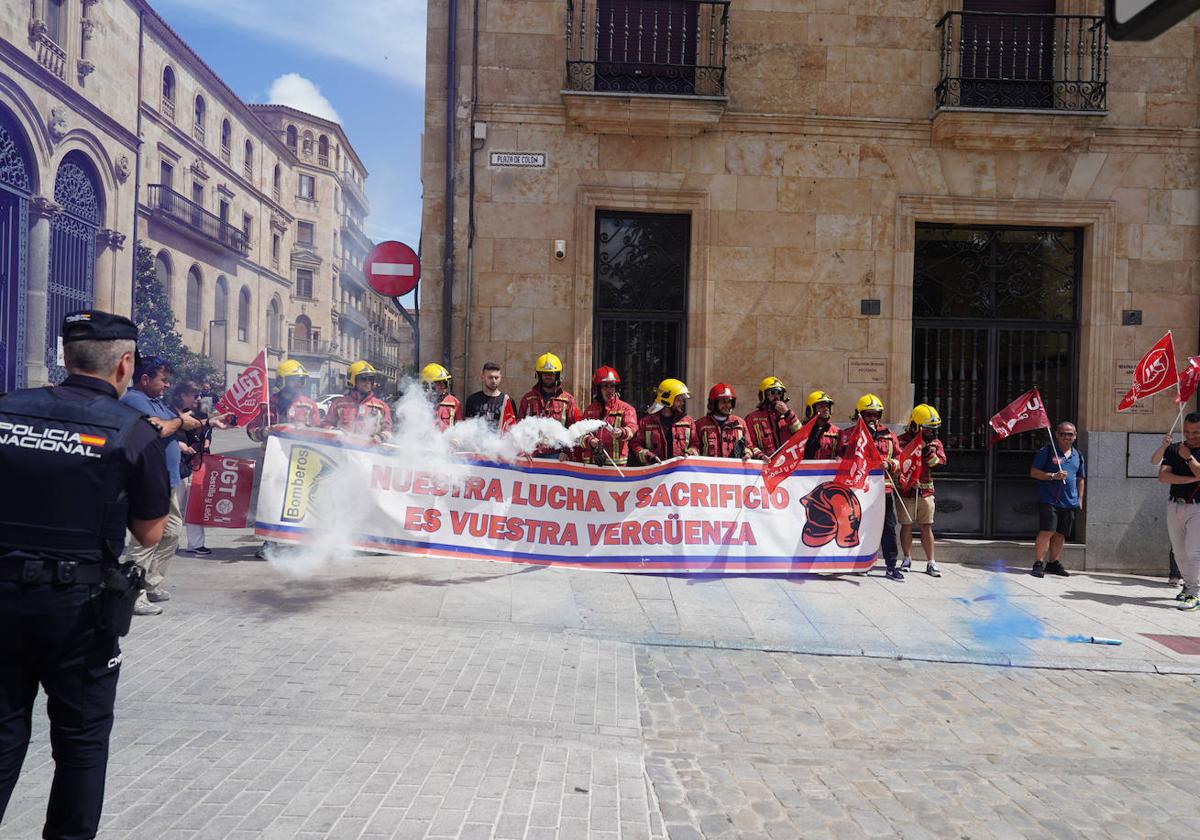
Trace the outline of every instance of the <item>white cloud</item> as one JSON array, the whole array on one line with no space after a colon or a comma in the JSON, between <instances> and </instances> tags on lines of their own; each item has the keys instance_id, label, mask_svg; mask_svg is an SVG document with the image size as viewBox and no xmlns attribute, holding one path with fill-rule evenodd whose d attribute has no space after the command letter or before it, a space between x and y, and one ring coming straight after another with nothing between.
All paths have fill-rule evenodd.
<instances>
[{"instance_id":1,"label":"white cloud","mask_svg":"<svg viewBox=\"0 0 1200 840\"><path fill-rule=\"evenodd\" d=\"M341 123L340 118L333 106L326 97L322 95L316 84L295 72L291 72L280 76L272 82L268 94L269 104L286 105L316 116Z\"/></svg>"},{"instance_id":2,"label":"white cloud","mask_svg":"<svg viewBox=\"0 0 1200 840\"><path fill-rule=\"evenodd\" d=\"M348 62L374 73L419 88L423 87L425 66L426 0L358 0L352 3L290 0L161 0L156 5L164 9L174 8L204 18L216 17L229 24L250 31L265 38L301 46L306 50Z\"/></svg>"}]
</instances>

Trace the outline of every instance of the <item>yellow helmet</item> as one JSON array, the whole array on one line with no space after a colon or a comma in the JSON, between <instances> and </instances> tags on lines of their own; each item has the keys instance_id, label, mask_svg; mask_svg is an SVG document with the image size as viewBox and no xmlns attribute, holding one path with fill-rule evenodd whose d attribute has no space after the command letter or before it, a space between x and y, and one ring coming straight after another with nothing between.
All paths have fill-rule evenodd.
<instances>
[{"instance_id":1,"label":"yellow helmet","mask_svg":"<svg viewBox=\"0 0 1200 840\"><path fill-rule=\"evenodd\" d=\"M368 362L364 360L357 360L349 366L348 381L350 387L356 387L358 376L365 376L374 380L378 378L378 374L375 368Z\"/></svg>"},{"instance_id":2,"label":"yellow helmet","mask_svg":"<svg viewBox=\"0 0 1200 840\"><path fill-rule=\"evenodd\" d=\"M833 398L826 392L822 390L814 390L807 395L805 402L805 413L806 419L811 419L815 411L816 404L827 403L831 409L834 404Z\"/></svg>"},{"instance_id":3,"label":"yellow helmet","mask_svg":"<svg viewBox=\"0 0 1200 840\"><path fill-rule=\"evenodd\" d=\"M535 362L535 374L550 373L561 374L563 371L563 365L560 358L554 354L548 352L539 356Z\"/></svg>"},{"instance_id":4,"label":"yellow helmet","mask_svg":"<svg viewBox=\"0 0 1200 840\"><path fill-rule=\"evenodd\" d=\"M761 380L758 386L758 399L760 403L765 401L767 391L777 389L782 390L785 396L787 390L785 385L778 377L772 376L768 376Z\"/></svg>"},{"instance_id":5,"label":"yellow helmet","mask_svg":"<svg viewBox=\"0 0 1200 840\"><path fill-rule=\"evenodd\" d=\"M876 395L868 393L860 397L856 404L856 409L852 419L857 418L859 414L868 411L877 411L882 415L884 409L884 405L881 399Z\"/></svg>"},{"instance_id":6,"label":"yellow helmet","mask_svg":"<svg viewBox=\"0 0 1200 840\"><path fill-rule=\"evenodd\" d=\"M654 402L649 409L649 413L655 413L665 408L673 408L675 400L680 397L689 397L690 393L685 383L680 380L668 377L660 382L657 389Z\"/></svg>"},{"instance_id":7,"label":"yellow helmet","mask_svg":"<svg viewBox=\"0 0 1200 840\"><path fill-rule=\"evenodd\" d=\"M278 364L276 374L277 379L281 382L285 382L290 378L306 378L309 374L299 361L292 359L285 359Z\"/></svg>"},{"instance_id":8,"label":"yellow helmet","mask_svg":"<svg viewBox=\"0 0 1200 840\"><path fill-rule=\"evenodd\" d=\"M936 429L940 427L941 423L941 419L939 414L933 406L926 404L919 404L913 408L910 418L910 425L914 428L923 428Z\"/></svg>"},{"instance_id":9,"label":"yellow helmet","mask_svg":"<svg viewBox=\"0 0 1200 840\"><path fill-rule=\"evenodd\" d=\"M423 383L430 384L437 382L445 382L449 383L452 379L450 372L442 365L435 363L429 363L422 368L420 372L420 378Z\"/></svg>"}]
</instances>

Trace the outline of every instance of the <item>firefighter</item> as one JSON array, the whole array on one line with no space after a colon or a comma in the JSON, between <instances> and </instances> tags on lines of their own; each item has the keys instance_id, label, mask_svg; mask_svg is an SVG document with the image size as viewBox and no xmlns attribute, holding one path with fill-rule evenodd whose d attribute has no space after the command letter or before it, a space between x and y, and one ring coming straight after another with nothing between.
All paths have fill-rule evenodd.
<instances>
[{"instance_id":1,"label":"firefighter","mask_svg":"<svg viewBox=\"0 0 1200 840\"><path fill-rule=\"evenodd\" d=\"M844 457L860 416L871 434L884 465L884 522L880 548L884 557L886 569L885 576L894 581L904 581L904 575L897 567L896 517L893 496L894 489L892 477L898 469L899 444L895 435L882 421L884 404L876 394L865 394L857 401L855 410L851 418L856 423L849 428L842 430L840 445L841 452Z\"/></svg>"},{"instance_id":2,"label":"firefighter","mask_svg":"<svg viewBox=\"0 0 1200 840\"><path fill-rule=\"evenodd\" d=\"M806 423L815 416L819 418L808 438L805 447L805 460L827 460L836 458L839 448L840 430L830 419L834 402L832 398L827 392L818 389L811 392L806 398L804 419Z\"/></svg>"},{"instance_id":3,"label":"firefighter","mask_svg":"<svg viewBox=\"0 0 1200 840\"><path fill-rule=\"evenodd\" d=\"M266 410L258 415L246 428L247 436L259 443L265 443L270 425L289 425L318 427L322 424L319 409L315 402L303 393L309 374L298 360L286 359L279 363L276 372L277 390L271 394Z\"/></svg>"},{"instance_id":4,"label":"firefighter","mask_svg":"<svg viewBox=\"0 0 1200 840\"><path fill-rule=\"evenodd\" d=\"M932 469L947 464L947 458L943 445L937 436L941 423L940 415L932 405L920 404L913 408L906 431L897 440L902 451L918 434L923 440L918 478L911 496L899 495L900 507L895 511L900 526L901 570L906 572L911 566L913 524L920 527L920 541L927 560L925 572L933 577L941 577L935 560L935 543L933 529L935 511L934 484Z\"/></svg>"},{"instance_id":5,"label":"firefighter","mask_svg":"<svg viewBox=\"0 0 1200 840\"><path fill-rule=\"evenodd\" d=\"M358 360L349 366L347 381L347 393L331 401L322 425L328 428L334 428L369 439L375 443L383 443L390 439L392 432L392 415L389 406L373 394L375 386L380 377L375 368L366 360Z\"/></svg>"},{"instance_id":6,"label":"firefighter","mask_svg":"<svg viewBox=\"0 0 1200 840\"><path fill-rule=\"evenodd\" d=\"M642 464L656 463L673 458L698 454L696 447L696 429L694 421L686 414L686 402L690 394L685 383L677 379L670 378L660 381L654 401L639 422L636 436L631 440L634 457Z\"/></svg>"},{"instance_id":7,"label":"firefighter","mask_svg":"<svg viewBox=\"0 0 1200 840\"><path fill-rule=\"evenodd\" d=\"M534 369L536 380L534 386L522 397L518 412L519 419L530 417L550 418L560 423L566 428L579 421L581 417L577 404L571 393L561 386L563 367L561 360L554 354L547 352L536 358ZM532 456L538 458L560 458L556 447L538 446ZM569 452L564 452L561 457L564 461L569 458Z\"/></svg>"},{"instance_id":8,"label":"firefighter","mask_svg":"<svg viewBox=\"0 0 1200 840\"><path fill-rule=\"evenodd\" d=\"M746 424L750 433L750 440L762 453L762 459L768 459L794 434L801 429L801 422L788 405L787 388L778 377L768 376L758 384L758 407L746 417Z\"/></svg>"},{"instance_id":9,"label":"firefighter","mask_svg":"<svg viewBox=\"0 0 1200 840\"><path fill-rule=\"evenodd\" d=\"M722 382L715 385L709 391L707 403L707 414L695 422L699 455L721 458L739 458L743 460L762 458L762 454L749 439L749 432L744 420L733 413L736 403L736 394L730 385Z\"/></svg>"},{"instance_id":10,"label":"firefighter","mask_svg":"<svg viewBox=\"0 0 1200 840\"><path fill-rule=\"evenodd\" d=\"M617 371L611 366L602 366L595 371L592 380L592 401L584 410L582 418L586 420L604 420L607 425L584 437L576 451L576 460L600 466L626 466L628 459L629 442L637 429L637 416L634 407L621 399L619 391L621 379Z\"/></svg>"},{"instance_id":11,"label":"firefighter","mask_svg":"<svg viewBox=\"0 0 1200 840\"><path fill-rule=\"evenodd\" d=\"M462 404L451 392L452 377L448 369L438 363L429 363L420 370L420 380L427 397L434 408L436 426L443 431L465 418Z\"/></svg>"}]
</instances>

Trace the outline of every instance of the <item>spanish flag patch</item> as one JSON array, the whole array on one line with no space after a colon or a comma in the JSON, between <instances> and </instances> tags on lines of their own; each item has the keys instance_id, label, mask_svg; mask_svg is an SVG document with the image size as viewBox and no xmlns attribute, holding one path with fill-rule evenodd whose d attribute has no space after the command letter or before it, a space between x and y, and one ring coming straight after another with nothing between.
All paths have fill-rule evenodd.
<instances>
[{"instance_id":1,"label":"spanish flag patch","mask_svg":"<svg viewBox=\"0 0 1200 840\"><path fill-rule=\"evenodd\" d=\"M83 434L82 433L78 435L80 443L87 445L98 447L103 447L106 443L107 438L98 436Z\"/></svg>"}]
</instances>

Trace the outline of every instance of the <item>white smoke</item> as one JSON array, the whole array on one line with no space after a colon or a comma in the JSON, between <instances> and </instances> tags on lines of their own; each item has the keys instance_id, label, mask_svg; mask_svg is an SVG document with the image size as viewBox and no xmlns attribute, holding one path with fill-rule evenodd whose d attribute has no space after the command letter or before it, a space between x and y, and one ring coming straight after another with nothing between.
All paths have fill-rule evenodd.
<instances>
[{"instance_id":1,"label":"white smoke","mask_svg":"<svg viewBox=\"0 0 1200 840\"><path fill-rule=\"evenodd\" d=\"M465 455L478 455L490 460L513 463L523 460L540 447L565 451L579 444L583 437L606 425L603 420L583 420L567 428L549 418L526 418L501 434L484 419L474 418L460 422L443 431L438 428L433 407L418 382L405 381L402 388L403 395L393 406L393 436L386 446L391 454L400 458L406 470L426 472L442 477L454 488L461 487L472 466ZM303 544L274 544L266 550L267 559L274 568L292 577L310 577L354 555L354 534L370 532L370 480L363 467L349 458L320 486L319 513Z\"/></svg>"}]
</instances>

